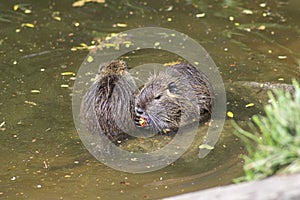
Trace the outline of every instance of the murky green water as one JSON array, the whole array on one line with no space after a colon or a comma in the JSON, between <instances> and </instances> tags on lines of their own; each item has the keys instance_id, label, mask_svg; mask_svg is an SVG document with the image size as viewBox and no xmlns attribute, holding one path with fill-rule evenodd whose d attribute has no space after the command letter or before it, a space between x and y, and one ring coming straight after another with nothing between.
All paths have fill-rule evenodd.
<instances>
[{"instance_id":1,"label":"murky green water","mask_svg":"<svg viewBox=\"0 0 300 200\"><path fill-rule=\"evenodd\" d=\"M230 183L232 179L242 174L242 163L238 156L243 152L240 142L232 135L233 130L229 122L226 123L222 136L214 150L205 159L199 159L193 154L187 154L173 164L159 171L142 174L132 174L116 171L105 166L92 157L82 144L76 132L73 122L71 106L71 99L73 76L61 76L62 72L76 72L89 51L71 51L71 47L78 46L82 43L89 45L96 38L100 38L112 33L138 27L151 26L159 26L183 32L196 40L209 52L219 68L225 83L228 94L228 110L232 111L236 120L243 120L261 110L259 95L237 87L231 83L237 81L278 82L289 83L292 78L300 78L300 33L299 20L300 4L298 0L265 2L255 1L248 2L231 0L206 1L202 0L170 1L132 1L126 0L109 2L105 4L90 3L83 7L72 8L73 1L37 1L29 0L13 9L16 1L4 1L0 3L0 125L0 155L1 159L0 172L0 197L6 199L155 199ZM151 53L147 58L139 55L127 58L129 62L137 64L141 58L145 61L169 61L163 56L151 57ZM245 108L245 104L255 101L255 106ZM119 23L129 25L125 27L114 26Z\"/></svg>"}]
</instances>

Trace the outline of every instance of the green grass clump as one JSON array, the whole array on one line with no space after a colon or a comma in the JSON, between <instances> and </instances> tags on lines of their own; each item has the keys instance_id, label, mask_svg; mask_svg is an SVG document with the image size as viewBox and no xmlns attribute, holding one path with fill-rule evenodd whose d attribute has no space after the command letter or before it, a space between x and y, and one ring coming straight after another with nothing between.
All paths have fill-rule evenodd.
<instances>
[{"instance_id":1,"label":"green grass clump","mask_svg":"<svg viewBox=\"0 0 300 200\"><path fill-rule=\"evenodd\" d=\"M300 172L300 92L299 83L293 80L293 85L296 90L292 93L281 90L275 90L271 93L269 92L271 103L264 107L265 116L257 115L253 116L253 122L248 124L251 132L246 131L234 123L237 132L235 133L239 138L245 142L246 148L248 155L243 156L245 162L244 169L245 175L235 180L235 182L255 180L264 178L276 174L287 174Z\"/></svg>"}]
</instances>

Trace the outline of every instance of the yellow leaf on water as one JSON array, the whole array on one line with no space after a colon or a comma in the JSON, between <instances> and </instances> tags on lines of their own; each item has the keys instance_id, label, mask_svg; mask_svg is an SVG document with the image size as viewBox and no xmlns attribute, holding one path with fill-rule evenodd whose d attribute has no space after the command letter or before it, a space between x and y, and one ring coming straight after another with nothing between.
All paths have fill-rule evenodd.
<instances>
[{"instance_id":1,"label":"yellow leaf on water","mask_svg":"<svg viewBox=\"0 0 300 200\"><path fill-rule=\"evenodd\" d=\"M34 28L36 26L34 24L28 23L24 23L20 26L25 27Z\"/></svg>"},{"instance_id":2,"label":"yellow leaf on water","mask_svg":"<svg viewBox=\"0 0 300 200\"><path fill-rule=\"evenodd\" d=\"M25 9L24 12L25 14L29 14L33 12L29 9Z\"/></svg>"},{"instance_id":3,"label":"yellow leaf on water","mask_svg":"<svg viewBox=\"0 0 300 200\"><path fill-rule=\"evenodd\" d=\"M206 14L204 13L200 13L196 14L197 19L198 18L201 18L205 17Z\"/></svg>"},{"instance_id":4,"label":"yellow leaf on water","mask_svg":"<svg viewBox=\"0 0 300 200\"><path fill-rule=\"evenodd\" d=\"M281 59L282 60L287 58L288 57L284 55L280 55L279 54L278 59Z\"/></svg>"},{"instance_id":5,"label":"yellow leaf on water","mask_svg":"<svg viewBox=\"0 0 300 200\"><path fill-rule=\"evenodd\" d=\"M57 21L61 21L61 17L57 16L52 17Z\"/></svg>"},{"instance_id":6,"label":"yellow leaf on water","mask_svg":"<svg viewBox=\"0 0 300 200\"><path fill-rule=\"evenodd\" d=\"M89 2L100 3L105 3L105 0L79 0L75 2L72 4L72 7L81 7L85 5L85 4Z\"/></svg>"},{"instance_id":7,"label":"yellow leaf on water","mask_svg":"<svg viewBox=\"0 0 300 200\"><path fill-rule=\"evenodd\" d=\"M88 45L84 43L80 43L81 46L84 47L88 47Z\"/></svg>"},{"instance_id":8,"label":"yellow leaf on water","mask_svg":"<svg viewBox=\"0 0 300 200\"><path fill-rule=\"evenodd\" d=\"M74 76L76 74L73 72L62 72L61 75L64 76Z\"/></svg>"},{"instance_id":9,"label":"yellow leaf on water","mask_svg":"<svg viewBox=\"0 0 300 200\"><path fill-rule=\"evenodd\" d=\"M206 144L201 144L199 147L199 149L206 149L210 150L214 149L214 147L210 145Z\"/></svg>"},{"instance_id":10,"label":"yellow leaf on water","mask_svg":"<svg viewBox=\"0 0 300 200\"><path fill-rule=\"evenodd\" d=\"M254 105L254 103L250 103L244 106L247 108L248 107L253 107Z\"/></svg>"},{"instance_id":11,"label":"yellow leaf on water","mask_svg":"<svg viewBox=\"0 0 300 200\"><path fill-rule=\"evenodd\" d=\"M253 11L248 9L244 9L242 12L243 14L252 15L253 13Z\"/></svg>"},{"instance_id":12,"label":"yellow leaf on water","mask_svg":"<svg viewBox=\"0 0 300 200\"><path fill-rule=\"evenodd\" d=\"M77 1L72 4L72 7L80 7L84 5L85 3L86 2L79 0L81 1Z\"/></svg>"},{"instance_id":13,"label":"yellow leaf on water","mask_svg":"<svg viewBox=\"0 0 300 200\"><path fill-rule=\"evenodd\" d=\"M63 88L68 88L70 86L67 84L61 84L60 87Z\"/></svg>"},{"instance_id":14,"label":"yellow leaf on water","mask_svg":"<svg viewBox=\"0 0 300 200\"><path fill-rule=\"evenodd\" d=\"M266 28L266 26L264 25L259 26L257 29L260 30L265 30Z\"/></svg>"},{"instance_id":15,"label":"yellow leaf on water","mask_svg":"<svg viewBox=\"0 0 300 200\"><path fill-rule=\"evenodd\" d=\"M87 61L88 62L90 63L94 61L92 60L94 60L92 56L88 56Z\"/></svg>"},{"instance_id":16,"label":"yellow leaf on water","mask_svg":"<svg viewBox=\"0 0 300 200\"><path fill-rule=\"evenodd\" d=\"M121 23L117 23L116 25L117 27L121 27L124 28L128 26L127 24Z\"/></svg>"},{"instance_id":17,"label":"yellow leaf on water","mask_svg":"<svg viewBox=\"0 0 300 200\"><path fill-rule=\"evenodd\" d=\"M40 90L32 89L34 90L29 91L32 93L40 93Z\"/></svg>"},{"instance_id":18,"label":"yellow leaf on water","mask_svg":"<svg viewBox=\"0 0 300 200\"><path fill-rule=\"evenodd\" d=\"M163 66L172 66L178 64L180 64L182 62L178 60L179 61L167 62L169 63L164 63Z\"/></svg>"},{"instance_id":19,"label":"yellow leaf on water","mask_svg":"<svg viewBox=\"0 0 300 200\"><path fill-rule=\"evenodd\" d=\"M35 102L31 101L24 101L24 103L35 106L37 106L37 104Z\"/></svg>"},{"instance_id":20,"label":"yellow leaf on water","mask_svg":"<svg viewBox=\"0 0 300 200\"><path fill-rule=\"evenodd\" d=\"M19 6L18 4L17 4L13 6L13 10L16 11L18 10Z\"/></svg>"},{"instance_id":21,"label":"yellow leaf on water","mask_svg":"<svg viewBox=\"0 0 300 200\"><path fill-rule=\"evenodd\" d=\"M227 115L228 117L233 118L234 116L233 112L229 111L228 110Z\"/></svg>"},{"instance_id":22,"label":"yellow leaf on water","mask_svg":"<svg viewBox=\"0 0 300 200\"><path fill-rule=\"evenodd\" d=\"M160 45L160 42L155 42L154 45L156 47Z\"/></svg>"}]
</instances>

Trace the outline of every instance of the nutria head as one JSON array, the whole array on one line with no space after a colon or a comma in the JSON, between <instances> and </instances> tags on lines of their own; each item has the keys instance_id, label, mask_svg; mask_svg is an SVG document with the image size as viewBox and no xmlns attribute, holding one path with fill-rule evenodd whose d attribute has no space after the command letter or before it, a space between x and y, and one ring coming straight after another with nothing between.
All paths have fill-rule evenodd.
<instances>
[{"instance_id":1,"label":"nutria head","mask_svg":"<svg viewBox=\"0 0 300 200\"><path fill-rule=\"evenodd\" d=\"M149 79L139 93L135 96L134 111L135 116L134 117L136 126L151 129L157 133L176 132L180 127L188 125L195 122L204 122L209 119L212 106L212 92L210 84L206 75L196 67L187 63L181 63L166 68L165 71L151 77Z\"/></svg>"},{"instance_id":2,"label":"nutria head","mask_svg":"<svg viewBox=\"0 0 300 200\"><path fill-rule=\"evenodd\" d=\"M141 127L149 129L157 133L164 133L173 132L177 131L183 119L185 119L186 111L193 107L194 110L197 109L193 103L191 103L191 99L185 97L188 96L193 96L193 92L191 88L185 80L176 72L164 71L166 72L161 72L157 75L152 76L144 86L140 92L136 95L134 107L135 116L134 120L137 127Z\"/></svg>"}]
</instances>

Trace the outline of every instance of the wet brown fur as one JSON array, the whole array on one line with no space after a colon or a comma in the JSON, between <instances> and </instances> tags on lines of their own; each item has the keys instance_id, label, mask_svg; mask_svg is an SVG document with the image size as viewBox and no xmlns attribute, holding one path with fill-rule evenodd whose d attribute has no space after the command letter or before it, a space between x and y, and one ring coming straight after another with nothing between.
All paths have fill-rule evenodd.
<instances>
[{"instance_id":1,"label":"wet brown fur","mask_svg":"<svg viewBox=\"0 0 300 200\"><path fill-rule=\"evenodd\" d=\"M177 131L179 127L187 125L197 119L202 122L208 119L210 115L212 107L212 90L207 77L203 72L191 65L186 63L180 63L167 68L164 72L160 72L159 74L151 76L148 81L135 98L135 109L143 112L142 114L135 112L136 118L136 125L139 126L138 121L141 118L147 120L147 127L157 132L162 133Z\"/></svg>"}]
</instances>

